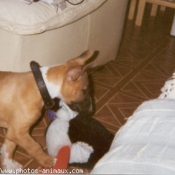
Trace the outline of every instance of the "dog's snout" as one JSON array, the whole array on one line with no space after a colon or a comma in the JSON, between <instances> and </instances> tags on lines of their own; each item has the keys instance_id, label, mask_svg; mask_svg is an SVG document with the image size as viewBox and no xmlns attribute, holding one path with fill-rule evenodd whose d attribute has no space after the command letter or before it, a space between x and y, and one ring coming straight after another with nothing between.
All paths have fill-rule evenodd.
<instances>
[{"instance_id":1,"label":"dog's snout","mask_svg":"<svg viewBox=\"0 0 175 175\"><path fill-rule=\"evenodd\" d=\"M94 112L94 106L92 97L88 97L86 98L82 101L78 102L72 102L69 106L72 110L76 111L82 114L90 114Z\"/></svg>"}]
</instances>

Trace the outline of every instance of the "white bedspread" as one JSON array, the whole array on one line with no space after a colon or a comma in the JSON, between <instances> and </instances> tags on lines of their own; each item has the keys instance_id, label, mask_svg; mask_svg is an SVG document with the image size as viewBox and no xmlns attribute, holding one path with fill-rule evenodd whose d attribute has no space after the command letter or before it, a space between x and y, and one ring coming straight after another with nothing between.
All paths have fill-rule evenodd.
<instances>
[{"instance_id":1,"label":"white bedspread","mask_svg":"<svg viewBox=\"0 0 175 175\"><path fill-rule=\"evenodd\" d=\"M116 135L109 151L96 165L90 174L135 174L133 175L141 174L148 175L153 174L160 175L175 175L175 100L163 99L156 99L142 103L138 108Z\"/></svg>"}]
</instances>

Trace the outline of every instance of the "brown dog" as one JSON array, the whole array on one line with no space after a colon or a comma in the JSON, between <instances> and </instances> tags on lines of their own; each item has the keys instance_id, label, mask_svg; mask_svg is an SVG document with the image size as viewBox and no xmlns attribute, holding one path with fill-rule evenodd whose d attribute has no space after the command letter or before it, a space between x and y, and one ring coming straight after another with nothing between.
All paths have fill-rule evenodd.
<instances>
[{"instance_id":1,"label":"brown dog","mask_svg":"<svg viewBox=\"0 0 175 175\"><path fill-rule=\"evenodd\" d=\"M39 117L41 113L41 109L44 104L34 78L32 72L19 73L5 72L0 72L0 127L4 127L8 129L5 141L1 149L2 164L4 169L17 169L21 167L20 164L13 160L14 151L17 145L19 145L25 149L31 157L37 160L40 165L44 167L51 167L54 163L54 158L49 156L44 152L39 144L33 140L29 134L29 130L32 124L34 124ZM94 62L90 62L90 59L94 53L94 51L90 50L78 57L71 60L64 64L51 67L40 67L45 83L51 98L59 98L63 100L66 104L71 105L71 103L78 103L82 102L88 98L88 94L86 93L88 88L88 78L85 69L94 64Z\"/></svg>"}]
</instances>

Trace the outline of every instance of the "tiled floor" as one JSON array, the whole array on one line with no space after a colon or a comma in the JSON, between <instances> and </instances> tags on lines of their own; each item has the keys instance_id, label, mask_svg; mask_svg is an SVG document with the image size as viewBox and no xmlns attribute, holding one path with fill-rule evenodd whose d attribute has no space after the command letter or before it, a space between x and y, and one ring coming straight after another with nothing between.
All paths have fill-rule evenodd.
<instances>
[{"instance_id":1,"label":"tiled floor","mask_svg":"<svg viewBox=\"0 0 175 175\"><path fill-rule=\"evenodd\" d=\"M170 77L175 68L175 38L170 35L171 24L173 19L174 10L167 9L165 13L159 12L156 18L149 16L150 6L147 4L142 27L136 27L133 21L127 21L126 24L124 34L119 53L116 59L105 66L104 69L94 74L95 93L97 110L96 113L95 118L102 122L111 132L115 133L132 113L139 104L146 100L157 97L160 93L160 89L168 77Z\"/></svg>"},{"instance_id":2,"label":"tiled floor","mask_svg":"<svg viewBox=\"0 0 175 175\"><path fill-rule=\"evenodd\" d=\"M122 41L118 56L115 60L105 65L104 68L93 74L94 86L94 94L96 102L96 113L94 117L103 124L113 133L116 133L120 127L124 124L126 120L138 106L140 104L144 101L150 99L155 98L160 94L160 89L163 85L166 79L170 77L175 68L175 38L169 35L171 27L174 11L169 9L165 13L159 12L156 18L149 17L150 7L148 4L144 19L141 27L135 27L133 21L127 21L126 24ZM23 167L33 169L40 167L22 148L18 148L15 154L15 159L25 166ZM45 117L32 132L32 136L45 148L45 139L44 135L47 124ZM3 143L5 132L2 128L0 131L0 143Z\"/></svg>"}]
</instances>

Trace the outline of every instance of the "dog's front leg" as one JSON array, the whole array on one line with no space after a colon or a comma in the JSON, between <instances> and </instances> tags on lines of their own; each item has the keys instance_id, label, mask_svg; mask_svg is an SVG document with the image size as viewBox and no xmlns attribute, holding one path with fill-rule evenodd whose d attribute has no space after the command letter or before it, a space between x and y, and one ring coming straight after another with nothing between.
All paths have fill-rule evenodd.
<instances>
[{"instance_id":1,"label":"dog's front leg","mask_svg":"<svg viewBox=\"0 0 175 175\"><path fill-rule=\"evenodd\" d=\"M12 133L8 132L10 137L10 135L14 135L13 136L11 139L18 145L24 148L28 153L31 157L38 161L39 164L44 167L49 168L53 166L54 162L54 158L45 153L40 145L29 135L28 130L23 129L22 132L16 132L12 131L10 132ZM14 134L15 132L15 136Z\"/></svg>"},{"instance_id":2,"label":"dog's front leg","mask_svg":"<svg viewBox=\"0 0 175 175\"><path fill-rule=\"evenodd\" d=\"M14 171L15 173L15 170L22 168L21 164L20 164L14 160L13 159L14 152L16 147L16 144L7 139L5 139L5 141L1 148L1 161L3 169L7 169L6 170L13 173Z\"/></svg>"}]
</instances>

